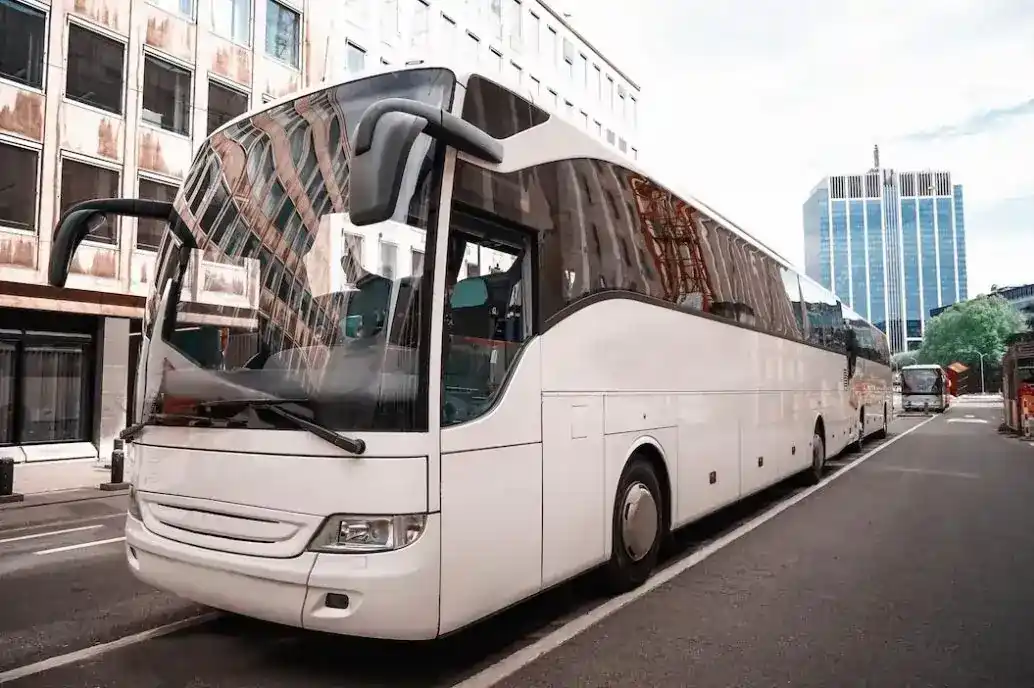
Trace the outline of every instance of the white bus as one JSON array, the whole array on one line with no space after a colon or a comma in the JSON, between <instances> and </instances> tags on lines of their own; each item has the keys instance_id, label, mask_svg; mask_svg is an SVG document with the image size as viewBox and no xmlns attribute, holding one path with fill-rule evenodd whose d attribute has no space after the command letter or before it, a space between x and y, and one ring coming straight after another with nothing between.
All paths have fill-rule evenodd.
<instances>
[{"instance_id":1,"label":"white bus","mask_svg":"<svg viewBox=\"0 0 1034 688\"><path fill-rule=\"evenodd\" d=\"M902 408L906 411L921 411L926 412L932 410L939 413L945 412L950 407L950 384L945 370L936 364L916 364L906 366L901 369L901 386Z\"/></svg>"},{"instance_id":2,"label":"white bus","mask_svg":"<svg viewBox=\"0 0 1034 688\"><path fill-rule=\"evenodd\" d=\"M596 569L616 592L646 581L670 531L798 473L817 482L827 458L886 430L891 409L889 351L882 333L763 246L705 207L677 196L609 147L481 75L419 65L311 90L265 106L222 127L201 148L173 204L131 200L90 201L65 213L56 232L49 280L63 286L75 247L105 213L168 219L145 317L136 409L124 436L133 446L126 557L137 579L208 606L284 624L348 635L417 640L450 633L579 574ZM241 301L200 303L181 295L229 285Z\"/></svg>"}]
</instances>

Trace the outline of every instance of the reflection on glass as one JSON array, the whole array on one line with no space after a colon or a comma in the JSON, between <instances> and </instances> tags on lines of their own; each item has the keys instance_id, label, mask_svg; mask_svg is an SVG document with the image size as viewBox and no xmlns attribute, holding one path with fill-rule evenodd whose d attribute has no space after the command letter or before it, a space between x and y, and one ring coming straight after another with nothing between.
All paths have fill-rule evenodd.
<instances>
[{"instance_id":1,"label":"reflection on glass","mask_svg":"<svg viewBox=\"0 0 1034 688\"><path fill-rule=\"evenodd\" d=\"M165 234L157 261L157 284L146 309L145 331L154 347L147 370L144 415L175 412L197 423L226 423L257 427L278 427L276 415L222 404L217 412L205 402L263 398L294 403L291 411L335 430L416 430L426 427L427 308L423 274L400 274L398 260L369 262L364 248L391 245L425 253L433 236L431 199L440 180L442 156L431 137L418 137L401 181L402 195L395 221L372 227L356 227L347 220L350 137L362 113L376 100L393 97L412 98L445 108L450 106L454 77L445 70L428 69L381 75L330 88L269 109L219 132L203 146L174 204L182 222L197 240L198 250L181 251L170 232ZM161 305L164 292L169 291L171 306Z\"/></svg>"}]
</instances>

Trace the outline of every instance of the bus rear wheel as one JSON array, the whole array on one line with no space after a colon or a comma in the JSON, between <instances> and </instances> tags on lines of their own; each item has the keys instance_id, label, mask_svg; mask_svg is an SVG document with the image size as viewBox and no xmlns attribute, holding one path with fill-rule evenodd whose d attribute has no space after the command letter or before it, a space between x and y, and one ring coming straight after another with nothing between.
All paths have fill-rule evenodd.
<instances>
[{"instance_id":1,"label":"bus rear wheel","mask_svg":"<svg viewBox=\"0 0 1034 688\"><path fill-rule=\"evenodd\" d=\"M812 465L803 473L804 483L807 485L817 485L822 479L826 462L826 450L823 436L818 427L816 427L811 445L812 451Z\"/></svg>"},{"instance_id":2,"label":"bus rear wheel","mask_svg":"<svg viewBox=\"0 0 1034 688\"><path fill-rule=\"evenodd\" d=\"M889 417L887 405L885 404L883 408L883 420L882 427L873 435L878 439L885 439L888 435Z\"/></svg>"},{"instance_id":3,"label":"bus rear wheel","mask_svg":"<svg viewBox=\"0 0 1034 688\"><path fill-rule=\"evenodd\" d=\"M613 511L612 554L604 569L604 583L609 593L620 594L640 586L647 580L657 563L663 538L664 514L664 499L656 472L648 462L640 458L634 458L626 467L619 482Z\"/></svg>"}]
</instances>

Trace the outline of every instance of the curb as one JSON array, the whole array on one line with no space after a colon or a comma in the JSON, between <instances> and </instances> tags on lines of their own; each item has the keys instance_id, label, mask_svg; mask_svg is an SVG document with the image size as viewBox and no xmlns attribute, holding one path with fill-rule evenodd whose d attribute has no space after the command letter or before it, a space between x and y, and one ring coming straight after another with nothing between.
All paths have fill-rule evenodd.
<instances>
[{"instance_id":1,"label":"curb","mask_svg":"<svg viewBox=\"0 0 1034 688\"><path fill-rule=\"evenodd\" d=\"M120 493L92 488L84 488L58 492L45 492L25 495L23 501L7 504L0 504L0 513L36 507L40 507L118 497Z\"/></svg>"}]
</instances>

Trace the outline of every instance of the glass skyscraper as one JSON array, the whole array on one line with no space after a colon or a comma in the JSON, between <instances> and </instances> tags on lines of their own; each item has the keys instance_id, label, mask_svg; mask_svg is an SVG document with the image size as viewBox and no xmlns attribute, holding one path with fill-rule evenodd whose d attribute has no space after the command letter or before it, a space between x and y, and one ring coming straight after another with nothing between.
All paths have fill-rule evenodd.
<instances>
[{"instance_id":1,"label":"glass skyscraper","mask_svg":"<svg viewBox=\"0 0 1034 688\"><path fill-rule=\"evenodd\" d=\"M953 184L949 171L898 172L880 168L877 150L874 167L864 174L831 176L822 180L812 191L803 208L806 272L888 335L893 352L917 349L920 345L930 311L968 298L963 192L962 185Z\"/></svg>"}]
</instances>

